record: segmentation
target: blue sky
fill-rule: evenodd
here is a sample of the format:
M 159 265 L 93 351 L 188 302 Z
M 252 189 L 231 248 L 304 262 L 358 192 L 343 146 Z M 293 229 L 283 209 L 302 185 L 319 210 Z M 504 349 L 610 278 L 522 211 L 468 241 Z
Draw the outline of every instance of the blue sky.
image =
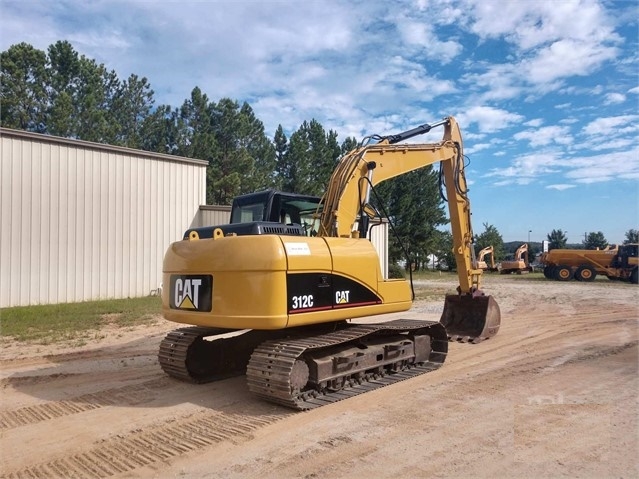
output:
M 639 1 L 555 0 L 285 1 L 67 1 L 0 0 L 0 48 L 24 41 L 42 50 L 59 40 L 69 40 L 77 51 L 116 71 L 121 80 L 133 73 L 148 78 L 158 104 L 181 105 L 197 85 L 215 102 L 224 96 L 250 103 L 271 138 L 279 123 L 290 133 L 312 118 L 345 137 L 395 133 L 451 115 L 457 118 L 463 133 L 475 233 L 484 232 L 484 223 L 496 226 L 505 241 L 528 241 L 540 241 L 555 228 L 566 231 L 569 243 L 581 243 L 586 232 L 602 231 L 610 243 L 623 242 L 626 230 L 639 228 Z M 442 135 L 439 130 L 418 140 L 435 142 Z

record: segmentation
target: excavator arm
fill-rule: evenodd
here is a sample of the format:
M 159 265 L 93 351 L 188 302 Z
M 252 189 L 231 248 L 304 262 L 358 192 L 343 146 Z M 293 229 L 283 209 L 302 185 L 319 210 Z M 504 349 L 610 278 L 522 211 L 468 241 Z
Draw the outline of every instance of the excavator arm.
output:
M 527 261 L 527 257 L 525 260 L 524 256 L 528 251 L 528 244 L 522 244 L 516 251 L 514 256 L 516 261 Z
M 366 234 L 368 217 L 373 215 L 374 210 L 369 203 L 372 188 L 386 180 L 439 162 L 444 181 L 450 217 L 454 252 L 459 280 L 458 295 L 446 295 L 441 321 L 452 339 L 477 342 L 494 336 L 498 331 L 501 319 L 499 308 L 493 298 L 484 294 L 480 289 L 483 270 L 477 268 L 473 245 L 473 233 L 471 223 L 471 213 L 464 170 L 463 142 L 459 126 L 452 116 L 431 125 L 425 124 L 403 133 L 380 138 L 378 143 L 359 148 L 346 155 L 340 162 L 334 171 L 323 199 L 323 209 L 321 214 L 319 235 L 346 238 L 356 238 Z M 444 126 L 444 133 L 441 142 L 429 144 L 397 144 L 412 137 L 429 131 L 436 126 Z
M 478 258 L 479 257 L 478 261 L 484 261 L 485 256 L 488 254 L 493 255 L 494 251 L 494 250 L 493 246 L 489 246 L 484 248 L 479 252 Z
M 367 223 L 367 212 L 371 211 L 369 204 L 371 188 L 386 180 L 440 162 L 445 182 L 454 245 L 453 249 L 455 256 L 461 292 L 470 293 L 480 289 L 481 270 L 474 267 L 473 235 L 470 216 L 470 204 L 467 194 L 467 187 L 464 171 L 462 139 L 460 129 L 454 118 L 449 117 L 432 125 L 424 125 L 400 134 L 384 137 L 379 143 L 357 149 L 345 156 L 334 171 L 323 199 L 324 204 L 319 234 L 323 236 L 356 237 L 362 233 L 362 228 L 357 227 L 358 217 L 361 223 Z M 444 134 L 441 142 L 429 144 L 395 144 L 416 135 L 424 133 L 435 127 L 444 125 Z

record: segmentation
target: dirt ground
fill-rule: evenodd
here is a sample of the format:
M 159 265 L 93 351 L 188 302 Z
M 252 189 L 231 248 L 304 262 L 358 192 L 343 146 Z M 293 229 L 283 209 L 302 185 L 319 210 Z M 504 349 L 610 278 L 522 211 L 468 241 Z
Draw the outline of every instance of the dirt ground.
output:
M 627 478 L 639 476 L 639 328 L 639 288 L 628 284 L 597 281 L 593 283 L 530 281 L 523 277 L 487 276 L 484 289 L 496 298 L 502 313 L 502 328 L 495 338 L 477 345 L 452 343 L 445 364 L 436 371 L 308 412 L 294 412 L 252 398 L 242 377 L 204 385 L 186 384 L 163 375 L 155 355 L 163 335 L 177 325 L 163 321 L 143 329 L 105 331 L 104 337 L 80 348 L 31 346 L 25 348 L 3 337 L 0 358 L 0 474 L 13 478 L 303 478 L 532 477 Z M 443 301 L 418 303 L 404 317 L 438 320 Z

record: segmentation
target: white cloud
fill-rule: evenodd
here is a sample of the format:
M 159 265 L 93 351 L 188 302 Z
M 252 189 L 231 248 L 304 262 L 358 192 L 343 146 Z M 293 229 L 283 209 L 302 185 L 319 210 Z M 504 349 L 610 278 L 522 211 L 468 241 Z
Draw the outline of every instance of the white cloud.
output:
M 555 154 L 551 152 L 541 152 L 539 153 L 533 153 L 517 157 L 513 162 L 515 170 L 524 175 L 531 176 L 538 176 L 542 174 L 555 173 L 558 171 L 557 164 L 560 163 Z
M 503 181 L 508 181 L 508 184 L 529 184 L 535 181 L 538 177 L 549 174 L 555 174 L 560 170 L 557 166 L 558 161 L 554 155 L 549 153 L 522 155 L 513 160 L 510 166 L 503 168 L 493 168 L 485 176 L 491 178 L 496 178 L 496 185 L 503 184 Z
M 484 150 L 491 148 L 493 146 L 489 143 L 475 143 L 470 147 L 466 147 L 464 151 L 467 155 L 468 155 Z
M 570 134 L 570 130 L 568 127 L 558 126 L 547 126 L 532 130 L 528 130 L 517 133 L 513 136 L 516 140 L 528 140 L 531 147 L 544 146 L 554 143 L 566 145 L 572 143 L 573 140 Z
M 622 115 L 624 116 L 608 117 L 599 118 L 589 123 L 583 128 L 583 132 L 587 135 L 591 135 L 596 136 L 600 140 L 605 137 L 622 133 L 633 133 L 639 131 L 639 115 Z
M 462 45 L 458 42 L 453 40 L 439 41 L 437 37 L 434 33 L 430 24 L 411 21 L 408 17 L 398 20 L 397 27 L 402 38 L 408 46 L 420 47 L 419 50 L 428 58 L 437 60 L 443 64 L 447 64 L 460 54 L 463 49 Z
M 546 189 L 554 189 L 559 191 L 563 191 L 569 189 L 575 188 L 577 186 L 573 184 L 551 184 L 553 185 L 548 185 L 547 184 Z
M 470 125 L 475 124 L 480 132 L 489 133 L 501 130 L 523 120 L 524 117 L 518 114 L 509 112 L 505 110 L 488 106 L 474 106 L 466 109 L 463 113 L 458 114 L 457 118 L 460 124 L 466 126 L 466 128 Z
M 524 123 L 525 126 L 534 127 L 536 128 L 541 126 L 544 122 L 545 121 L 541 118 L 538 118 L 534 119 Z
M 574 117 L 569 117 L 571 118 L 564 118 L 559 121 L 560 124 L 565 124 L 569 125 L 577 123 L 581 122 L 580 121 L 579 119 Z
M 566 173 L 565 177 L 580 183 L 586 183 L 588 184 L 609 181 L 615 181 L 619 179 L 634 180 L 639 178 L 639 146 L 632 149 L 612 155 L 607 154 L 592 156 L 585 156 L 572 159 L 570 163 L 572 167 L 571 170 Z
M 521 96 L 523 88 L 519 79 L 515 68 L 509 64 L 487 64 L 485 65 L 480 65 L 480 74 L 474 71 L 467 73 L 462 76 L 461 81 L 470 88 L 474 90 L 481 90 L 481 102 L 493 102 L 517 97 Z M 477 69 L 477 66 L 469 65 L 469 68 Z
M 618 93 L 610 93 L 606 95 L 604 104 L 605 103 L 607 105 L 623 103 L 626 99 L 626 96 L 622 94 Z
M 587 184 L 602 183 L 611 181 L 639 179 L 639 146 L 635 146 L 622 152 L 618 152 L 614 155 L 609 154 L 573 156 L 566 155 L 561 151 L 552 151 L 548 150 L 522 155 L 514 158 L 509 166 L 502 168 L 494 168 L 483 176 L 495 179 L 495 185 L 503 185 L 503 182 L 522 184 L 524 180 L 530 183 L 546 178 L 558 179 L 556 178 L 565 178 L 573 183 L 553 183 L 553 185 L 573 184 Z
M 426 70 L 423 65 L 417 62 L 410 61 L 398 56 L 389 59 L 385 68 L 373 74 L 375 81 L 375 90 L 378 92 L 380 87 L 387 89 L 392 90 L 391 94 L 397 94 L 397 88 L 407 87 L 413 95 L 417 94 L 421 94 L 420 98 L 424 100 L 431 100 L 437 96 L 452 93 L 456 91 L 455 83 L 450 80 L 440 80 L 428 75 Z
M 632 138 L 626 138 L 622 139 L 616 139 L 610 140 L 603 142 L 598 142 L 594 140 L 585 144 L 586 147 L 595 152 L 605 150 L 620 150 L 629 149 L 633 148 L 636 144 L 636 139 Z
M 605 61 L 614 59 L 618 53 L 618 49 L 588 42 L 565 39 L 556 41 L 548 47 L 540 51 L 535 57 L 522 61 L 520 65 L 524 77 L 528 83 L 549 83 L 561 78 L 575 75 L 586 76 L 601 65 Z
M 466 0 L 470 30 L 483 39 L 504 39 L 512 48 L 512 59 L 486 66 L 483 72 L 467 74 L 463 77 L 465 83 L 486 88 L 481 97 L 482 101 L 494 101 L 515 98 L 525 95 L 530 100 L 563 87 L 567 78 L 590 75 L 608 61 L 613 60 L 619 55 L 618 45 L 622 40 L 614 30 L 614 23 L 597 0 L 565 0 L 561 2 L 546 0 L 523 2 L 495 2 L 480 0 Z
M 472 29 L 478 36 L 488 38 L 505 37 L 523 51 L 528 51 L 564 38 L 586 41 L 601 42 L 619 39 L 614 30 L 614 23 L 596 0 L 565 0 L 558 2 L 551 0 L 542 0 L 518 2 L 493 2 L 481 0 L 470 0 L 466 3 L 471 11 Z

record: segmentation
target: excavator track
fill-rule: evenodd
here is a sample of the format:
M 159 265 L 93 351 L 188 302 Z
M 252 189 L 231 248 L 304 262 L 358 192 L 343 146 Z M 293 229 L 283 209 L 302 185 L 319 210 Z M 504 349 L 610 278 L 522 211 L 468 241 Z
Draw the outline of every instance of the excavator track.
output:
M 269 339 L 279 338 L 292 334 L 299 334 L 297 329 L 271 331 L 226 329 L 195 326 L 190 326 L 177 329 L 169 332 L 160 344 L 158 359 L 161 367 L 165 373 L 174 378 L 193 383 L 205 383 L 245 374 L 246 368 L 252 352 L 263 342 Z M 316 326 L 312 328 L 304 328 L 305 331 L 311 331 L 315 334 L 331 331 L 345 326 L 346 322 L 338 322 L 333 324 Z
M 242 332 L 235 330 L 192 326 L 181 328 L 169 332 L 160 345 L 158 357 L 161 368 L 170 376 L 185 381 L 195 383 L 204 383 L 244 374 L 247 362 L 253 349 L 270 336 L 265 335 L 264 331 L 249 331 L 233 337 L 221 338 L 209 341 L 204 338 Z
M 249 390 L 262 399 L 298 410 L 308 410 L 369 391 L 437 369 L 444 363 L 448 347 L 448 339 L 445 329 L 440 322 L 412 320 L 397 320 L 385 323 L 369 324 L 340 324 L 313 329 L 302 328 L 274 331 L 243 331 L 195 326 L 180 328 L 170 332 L 161 342 L 158 357 L 161 367 L 168 376 L 192 383 L 204 383 L 246 374 Z M 313 381 L 309 382 L 309 365 L 316 368 Z
M 443 364 L 447 353 L 448 341 L 445 328 L 438 322 L 401 319 L 385 323 L 352 325 L 344 329 L 314 336 L 285 338 L 266 341 L 256 348 L 249 361 L 246 373 L 249 390 L 264 400 L 299 410 L 312 409 L 357 395 L 435 370 Z M 357 365 L 361 361 L 364 365 Z

